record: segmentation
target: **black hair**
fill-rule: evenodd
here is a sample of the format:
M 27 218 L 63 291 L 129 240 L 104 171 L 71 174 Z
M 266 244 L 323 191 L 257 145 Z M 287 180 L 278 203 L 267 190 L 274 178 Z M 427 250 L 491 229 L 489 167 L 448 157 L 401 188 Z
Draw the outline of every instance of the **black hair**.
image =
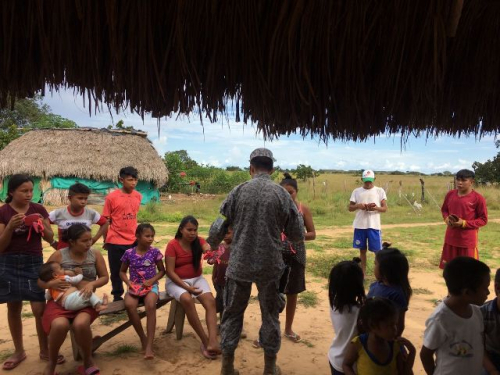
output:
M 69 187 L 69 191 L 68 195 L 71 196 L 75 194 L 85 194 L 89 195 L 91 192 L 91 191 L 86 185 L 77 182 Z
M 47 282 L 53 279 L 54 278 L 53 273 L 54 273 L 53 266 L 53 265 L 58 263 L 54 261 L 49 261 L 41 266 L 39 270 L 39 277 L 41 281 Z
M 289 173 L 285 172 L 284 174 L 284 178 L 282 180 L 280 184 L 282 186 L 289 186 L 293 187 L 298 193 L 298 187 L 297 180 L 292 177 Z
M 500 284 L 500 268 L 498 269 L 497 270 L 495 276 L 495 281 L 493 281 L 497 284 Z
M 253 158 L 252 158 L 250 162 L 251 166 L 253 166 L 256 170 L 269 172 L 273 170 L 273 161 L 271 158 L 263 156 L 257 156 Z
M 202 249 L 200 241 L 197 236 L 196 239 L 191 243 L 192 259 L 193 266 L 195 270 L 199 270 L 201 259 L 202 253 Z M 194 216 L 188 215 L 183 218 L 180 223 L 177 231 L 175 235 L 175 239 L 181 239 L 182 235 L 181 231 L 189 222 L 197 227 L 199 226 L 198 222 Z
M 471 170 L 465 169 L 461 169 L 463 170 L 459 170 L 456 174 L 456 179 L 475 179 L 475 173 Z
M 155 234 L 155 230 L 153 226 L 151 224 L 147 223 L 142 223 L 137 226 L 135 233 L 136 238 L 138 238 L 144 231 L 148 229 L 152 231 L 154 236 Z
M 74 224 L 70 226 L 70 227 L 63 231 L 62 238 L 64 242 L 69 244 L 70 241 L 75 241 L 79 239 L 83 233 L 87 232 L 91 232 L 91 229 L 87 226 L 83 224 Z
M 119 177 L 121 178 L 125 178 L 129 176 L 134 178 L 137 179 L 138 179 L 138 170 L 135 168 L 131 166 L 126 166 L 128 167 L 121 168 L 119 172 Z
M 408 302 L 412 294 L 412 289 L 410 285 L 408 277 L 409 271 L 409 264 L 405 255 L 398 249 L 389 247 L 381 250 L 376 253 L 376 259 L 378 263 L 379 273 L 382 279 L 392 286 L 400 286 L 402 289 Z
M 451 295 L 460 295 L 464 289 L 468 289 L 474 291 L 484 282 L 484 277 L 490 274 L 490 268 L 485 263 L 470 257 L 457 257 L 446 264 L 443 274 L 448 291 Z
M 363 271 L 357 262 L 353 260 L 354 261 L 341 261 L 332 268 L 329 278 L 329 296 L 330 306 L 332 309 L 343 313 L 346 306 L 349 313 L 353 305 L 361 306 L 365 300 L 364 279 Z
M 358 320 L 358 329 L 360 333 L 370 332 L 372 328 L 377 327 L 383 322 L 385 322 L 392 318 L 397 317 L 398 313 L 396 307 L 393 302 L 388 299 L 379 297 L 372 298 L 367 298 L 360 310 Z
M 12 202 L 12 197 L 11 193 L 12 193 L 23 184 L 27 182 L 32 182 L 30 183 L 34 184 L 34 182 L 32 178 L 27 175 L 23 174 L 14 174 L 16 175 L 12 175 L 9 179 L 8 186 L 8 193 L 6 198 L 5 203 L 9 203 Z

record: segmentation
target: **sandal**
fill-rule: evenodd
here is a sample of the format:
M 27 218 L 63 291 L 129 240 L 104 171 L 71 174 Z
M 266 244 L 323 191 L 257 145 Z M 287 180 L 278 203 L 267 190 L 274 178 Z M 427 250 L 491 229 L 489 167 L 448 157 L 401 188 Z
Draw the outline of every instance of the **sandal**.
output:
M 284 337 L 285 337 L 289 339 L 291 341 L 295 343 L 299 343 L 301 341 L 301 337 L 297 334 L 296 333 L 290 334 L 286 334 L 285 332 Z
M 78 374 L 83 375 L 100 375 L 100 371 L 98 367 L 94 366 L 88 367 L 90 368 L 85 369 L 83 365 L 81 365 L 77 368 Z
M 254 340 L 252 343 L 252 347 L 258 349 L 262 348 L 262 346 L 259 340 Z
M 17 359 L 7 359 L 3 364 L 2 369 L 7 371 L 15 369 L 20 363 L 24 361 L 27 357 L 26 353 L 25 352 L 22 356 Z
M 61 354 L 59 354 L 57 358 L 56 364 L 57 363 L 59 365 L 65 363 L 66 361 L 65 357 Z M 40 355 L 40 359 L 44 361 L 49 361 L 49 357 L 48 356 Z
M 203 344 L 200 344 L 200 351 L 203 356 L 208 359 L 214 360 L 218 357 L 216 355 L 212 355 L 206 348 Z

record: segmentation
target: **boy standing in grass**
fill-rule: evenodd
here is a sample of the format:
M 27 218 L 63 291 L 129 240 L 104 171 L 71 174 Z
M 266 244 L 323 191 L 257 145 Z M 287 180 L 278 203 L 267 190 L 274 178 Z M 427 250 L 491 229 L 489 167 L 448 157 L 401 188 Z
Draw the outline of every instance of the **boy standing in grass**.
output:
M 51 246 L 58 250 L 69 246 L 62 240 L 64 231 L 74 224 L 83 224 L 90 228 L 94 223 L 101 227 L 92 239 L 92 244 L 98 241 L 101 236 L 106 232 L 109 224 L 106 218 L 93 209 L 86 207 L 89 196 L 91 192 L 89 188 L 85 185 L 80 183 L 76 183 L 70 186 L 68 195 L 69 205 L 64 208 L 57 209 L 49 213 L 49 219 L 52 224 L 56 224 L 58 227 L 58 241 L 52 241 Z
M 490 275 L 490 268 L 484 263 L 469 257 L 457 257 L 446 264 L 443 274 L 449 294 L 447 298 L 438 305 L 426 322 L 423 344 L 420 355 L 423 366 L 427 375 L 470 375 L 481 374 L 484 366 L 489 374 L 498 374 L 495 368 L 484 354 L 484 330 L 483 317 L 478 306 L 484 303 L 489 293 Z
M 353 224 L 354 230 L 353 247 L 360 250 L 361 266 L 364 274 L 366 274 L 367 249 L 373 252 L 377 252 L 383 248 L 381 236 L 381 226 L 380 213 L 387 212 L 387 197 L 385 191 L 381 188 L 374 185 L 375 175 L 372 170 L 364 170 L 362 176 L 363 186 L 354 190 L 351 195 L 349 207 L 349 212 L 357 211 Z
M 138 170 L 130 166 L 121 169 L 119 173 L 119 180 L 122 185 L 122 189 L 117 189 L 107 195 L 104 206 L 103 215 L 111 222 L 105 240 L 105 247 L 108 252 L 108 259 L 110 270 L 112 286 L 112 294 L 115 301 L 123 300 L 122 296 L 124 292 L 123 285 L 120 275 L 121 259 L 125 251 L 133 247 L 136 240 L 135 233 L 137 226 L 137 216 L 142 198 L 141 194 L 135 190 L 138 180 Z
M 500 299 L 498 298 L 500 294 L 500 269 L 497 269 L 494 283 L 496 298 L 486 303 L 480 308 L 483 316 L 486 348 L 487 355 L 497 373 L 500 373 Z
M 476 192 L 473 188 L 475 175 L 473 171 L 464 169 L 457 172 L 456 177 L 456 181 L 457 189 L 449 191 L 444 200 L 441 210 L 443 218 L 447 228 L 439 267 L 443 269 L 447 263 L 458 256 L 467 256 L 475 259 L 479 259 L 478 250 L 478 234 L 479 228 L 487 224 L 487 211 L 486 202 L 483 196 Z

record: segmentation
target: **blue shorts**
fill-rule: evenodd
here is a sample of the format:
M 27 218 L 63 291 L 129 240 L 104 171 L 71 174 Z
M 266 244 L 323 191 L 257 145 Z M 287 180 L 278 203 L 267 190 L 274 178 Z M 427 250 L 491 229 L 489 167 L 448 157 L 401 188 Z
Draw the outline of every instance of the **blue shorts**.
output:
M 371 229 L 355 229 L 354 232 L 353 244 L 353 248 L 364 250 L 369 250 L 373 252 L 376 252 L 382 249 L 382 241 L 381 230 Z

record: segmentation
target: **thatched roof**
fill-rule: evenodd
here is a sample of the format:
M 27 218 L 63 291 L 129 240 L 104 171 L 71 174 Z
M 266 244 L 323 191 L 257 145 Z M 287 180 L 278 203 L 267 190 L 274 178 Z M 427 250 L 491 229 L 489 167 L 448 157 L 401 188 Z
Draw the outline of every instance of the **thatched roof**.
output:
M 117 181 L 119 169 L 126 166 L 135 166 L 139 171 L 139 179 L 153 182 L 157 187 L 167 182 L 167 170 L 165 165 L 155 149 L 146 137 L 146 133 L 142 132 L 115 131 L 106 129 L 80 128 L 78 129 L 46 129 L 32 130 L 12 142 L 0 152 L 0 178 L 19 173 L 23 173 L 33 176 L 48 178 L 55 176 L 67 177 L 72 176 L 89 179 Z
M 147 1 L 127 0 L 49 0 L 12 0 L 0 2 L 0 106 L 7 106 L 11 98 L 31 95 L 38 89 L 68 87 L 85 96 L 90 112 L 100 102 L 116 108 L 127 106 L 142 115 L 151 111 L 155 117 L 203 109 L 211 121 L 227 111 L 236 110 L 237 119 L 252 120 L 268 136 L 296 132 L 343 139 L 363 139 L 379 133 L 418 132 L 461 134 L 476 134 L 499 131 L 500 124 L 500 0 L 289 0 L 278 1 L 264 0 L 151 0 Z

